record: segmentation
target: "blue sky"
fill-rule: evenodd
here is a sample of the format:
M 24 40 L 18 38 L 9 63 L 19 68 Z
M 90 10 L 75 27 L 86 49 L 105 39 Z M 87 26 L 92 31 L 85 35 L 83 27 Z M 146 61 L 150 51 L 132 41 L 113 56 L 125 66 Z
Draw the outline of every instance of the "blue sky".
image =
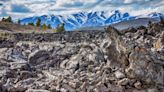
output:
M 119 10 L 122 12 L 128 12 L 132 15 L 136 15 L 147 14 L 153 12 L 159 12 L 164 13 L 164 0 L 0 0 L 0 17 L 11 16 L 16 19 L 19 18 L 21 18 L 33 16 L 37 16 L 46 14 L 52 14 L 56 15 L 69 14 L 84 11 L 82 12 L 99 11 L 105 11 L 110 13 L 110 12 L 115 10 Z

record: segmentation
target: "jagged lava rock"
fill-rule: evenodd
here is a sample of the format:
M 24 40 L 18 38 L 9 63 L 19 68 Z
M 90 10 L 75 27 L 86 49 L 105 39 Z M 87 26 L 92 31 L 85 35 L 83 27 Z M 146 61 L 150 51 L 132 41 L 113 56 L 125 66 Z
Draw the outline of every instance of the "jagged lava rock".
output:
M 163 92 L 164 88 L 164 48 L 164 28 L 158 24 L 152 24 L 151 27 L 135 29 L 135 31 L 129 31 L 121 32 L 111 27 L 107 28 L 106 31 L 64 32 L 66 33 L 47 33 L 43 34 L 35 33 L 37 34 L 23 33 L 12 33 L 15 40 L 9 45 L 4 45 L 4 42 L 0 44 L 0 92 L 18 92 L 22 91 L 29 92 L 54 92 L 58 91 L 65 92 L 69 91 L 72 92 L 80 91 L 89 92 L 131 92 L 141 91 L 146 92 Z M 155 30 L 152 32 L 156 34 L 152 34 L 150 30 Z

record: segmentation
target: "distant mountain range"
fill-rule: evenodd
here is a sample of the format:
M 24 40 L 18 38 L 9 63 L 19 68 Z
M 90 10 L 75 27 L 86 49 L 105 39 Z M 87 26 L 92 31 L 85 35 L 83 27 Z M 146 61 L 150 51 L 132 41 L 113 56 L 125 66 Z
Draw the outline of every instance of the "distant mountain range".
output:
M 20 21 L 22 25 L 23 24 L 33 23 L 35 24 L 39 18 L 41 19 L 41 23 L 44 24 L 49 24 L 53 27 L 51 28 L 55 28 L 59 25 L 63 23 L 65 24 L 65 29 L 68 31 L 70 31 L 82 28 L 96 27 L 100 26 L 104 26 L 113 25 L 117 23 L 129 21 L 130 19 L 130 21 L 138 19 L 143 18 L 153 19 L 160 20 L 160 17 L 163 17 L 164 19 L 164 14 L 160 13 L 153 13 L 146 15 L 135 16 L 131 16 L 129 13 L 125 12 L 126 13 L 121 13 L 121 12 L 117 10 L 110 14 L 110 15 L 104 12 L 105 11 L 97 12 L 88 12 L 90 13 L 84 12 L 80 12 L 75 14 L 67 15 L 61 16 L 63 15 L 49 15 L 37 16 L 26 18 L 25 18 Z

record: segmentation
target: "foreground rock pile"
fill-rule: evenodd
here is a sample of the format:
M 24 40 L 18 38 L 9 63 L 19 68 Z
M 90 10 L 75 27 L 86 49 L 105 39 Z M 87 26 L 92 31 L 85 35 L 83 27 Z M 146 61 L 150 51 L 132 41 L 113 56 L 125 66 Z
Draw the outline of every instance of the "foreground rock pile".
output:
M 67 34 L 57 34 L 69 38 L 70 34 L 73 35 L 71 39 L 63 39 L 63 38 L 53 41 L 43 40 L 44 38 L 40 40 L 22 40 L 23 38 L 16 41 L 12 40 L 3 40 L 0 46 L 0 92 L 163 92 L 164 90 L 164 29 L 163 25 L 159 24 L 153 24 L 146 28 L 131 29 L 121 32 L 119 32 L 113 28 L 109 27 L 106 32 L 74 32 Z

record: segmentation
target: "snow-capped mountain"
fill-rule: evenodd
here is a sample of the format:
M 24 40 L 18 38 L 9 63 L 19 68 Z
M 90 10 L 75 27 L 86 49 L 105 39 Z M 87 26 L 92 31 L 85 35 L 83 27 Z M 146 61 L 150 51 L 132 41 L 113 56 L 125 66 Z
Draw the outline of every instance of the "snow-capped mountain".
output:
M 110 25 L 124 21 L 133 20 L 144 16 L 132 16 L 128 13 L 127 12 L 123 13 L 121 13 L 121 12 L 117 10 L 115 11 L 111 14 L 110 15 L 104 12 L 105 11 L 97 12 L 88 12 L 90 13 L 84 12 L 80 12 L 75 14 L 67 15 L 61 16 L 63 15 L 46 15 L 33 17 L 27 18 L 21 20 L 21 24 L 35 23 L 33 24 L 35 24 L 39 18 L 41 19 L 41 23 L 44 24 L 49 24 L 53 27 L 51 28 L 55 28 L 59 25 L 63 23 L 65 24 L 65 29 L 69 31 L 81 28 L 82 27 L 88 27 L 101 26 L 105 26 Z M 147 15 L 146 16 L 146 17 L 151 18 L 160 18 L 160 16 L 164 16 L 163 14 L 159 13 L 152 13 Z

